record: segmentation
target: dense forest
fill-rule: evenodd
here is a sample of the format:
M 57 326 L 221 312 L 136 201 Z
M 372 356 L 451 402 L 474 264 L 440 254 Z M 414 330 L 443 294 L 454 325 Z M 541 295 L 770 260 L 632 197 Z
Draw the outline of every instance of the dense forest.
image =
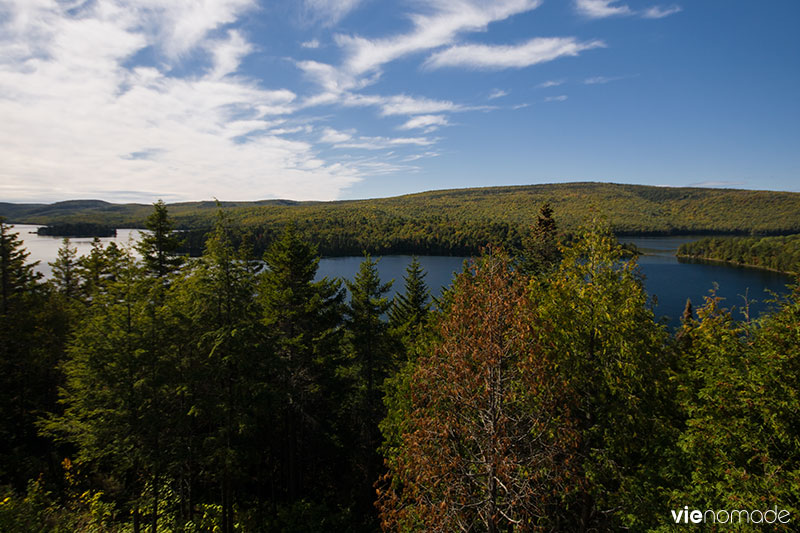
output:
M 800 234 L 793 235 L 766 237 L 746 237 L 704 238 L 697 241 L 681 245 L 678 251 L 678 257 L 727 262 L 770 269 L 793 274 L 800 274 Z
M 324 532 L 415 531 L 528 532 L 673 531 L 672 509 L 786 509 L 792 522 L 770 526 L 777 531 L 792 531 L 800 509 L 800 286 L 759 321 L 736 321 L 711 292 L 695 311 L 688 301 L 681 328 L 674 337 L 655 318 L 636 263 L 601 222 L 579 229 L 565 242 L 549 205 L 536 211 L 513 256 L 491 240 L 438 300 L 431 299 L 420 264 L 411 262 L 397 298 L 386 299 L 389 283 L 379 279 L 374 260 L 367 254 L 354 280 L 315 279 L 320 254 L 295 225 L 285 224 L 260 257 L 233 212 L 219 209 L 199 258 L 177 255 L 184 234 L 175 231 L 166 206 L 158 202 L 143 222 L 150 231 L 132 250 L 96 241 L 90 253 L 80 258 L 66 239 L 47 282 L 36 275 L 18 236 L 0 221 L 0 530 L 14 532 Z
M 724 189 L 676 188 L 600 183 L 557 184 L 434 191 L 391 198 L 328 202 L 296 202 L 285 200 L 268 200 L 256 202 L 193 202 L 168 205 L 177 229 L 186 231 L 183 252 L 200 255 L 219 208 L 223 209 L 232 224 L 245 230 L 256 253 L 262 254 L 290 222 L 324 256 L 360 255 L 365 250 L 373 254 L 476 255 L 487 242 L 500 243 L 509 248 L 518 247 L 528 227 L 535 223 L 538 206 L 547 201 L 554 208 L 561 229 L 574 232 L 594 218 L 605 218 L 614 233 L 646 235 L 707 233 L 711 234 L 776 235 L 800 232 L 800 193 Z M 120 228 L 143 228 L 150 206 L 137 204 L 114 204 L 93 200 L 78 200 L 47 205 L 0 203 L 0 214 L 11 222 L 41 224 L 89 222 Z

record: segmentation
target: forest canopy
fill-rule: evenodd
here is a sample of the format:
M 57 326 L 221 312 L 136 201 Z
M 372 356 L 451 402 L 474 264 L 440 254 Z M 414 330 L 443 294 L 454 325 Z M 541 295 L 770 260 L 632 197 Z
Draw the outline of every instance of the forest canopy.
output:
M 66 238 L 47 282 L 36 274 L 18 235 L 0 220 L 0 530 L 18 532 L 299 532 L 448 531 L 503 532 L 672 531 L 671 510 L 685 507 L 762 509 L 776 505 L 790 514 L 793 523 L 773 526 L 776 531 L 792 531 L 800 509 L 800 286 L 759 320 L 736 321 L 712 292 L 695 311 L 690 301 L 675 336 L 655 319 L 636 261 L 602 223 L 580 228 L 566 245 L 558 241 L 555 213 L 544 204 L 522 246 L 512 254 L 493 243 L 466 265 L 449 290 L 433 301 L 418 262 L 409 264 L 400 294 L 392 300 L 369 254 L 353 280 L 316 279 L 320 252 L 289 223 L 259 257 L 228 211 L 218 210 L 200 258 L 179 256 L 180 239 L 164 203 L 156 203 L 146 220 L 148 232 L 134 250 L 97 240 L 82 258 Z
M 263 253 L 289 222 L 325 256 L 359 255 L 364 251 L 374 254 L 476 255 L 486 243 L 501 243 L 508 249 L 519 248 L 528 228 L 535 224 L 539 205 L 546 202 L 554 208 L 556 220 L 563 232 L 574 232 L 594 218 L 604 218 L 615 234 L 660 235 L 689 234 L 771 235 L 800 233 L 800 193 L 725 189 L 659 187 L 604 183 L 566 183 L 556 184 L 433 191 L 389 198 L 327 202 L 297 202 L 286 200 L 268 200 L 253 202 L 193 202 L 170 204 L 169 209 L 176 228 L 184 231 L 185 251 L 200 256 L 207 235 L 213 227 L 217 209 L 222 208 L 234 224 L 250 235 L 250 241 L 257 253 Z M 143 228 L 151 207 L 143 204 L 113 204 L 92 199 L 51 204 L 0 204 L 0 213 L 13 222 L 38 224 L 90 222 L 120 228 Z

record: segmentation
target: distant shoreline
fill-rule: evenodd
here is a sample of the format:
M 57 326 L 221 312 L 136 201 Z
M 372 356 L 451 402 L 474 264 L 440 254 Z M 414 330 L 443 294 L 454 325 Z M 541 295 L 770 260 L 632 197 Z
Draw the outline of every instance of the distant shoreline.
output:
M 697 256 L 682 254 L 676 254 L 677 259 L 690 259 L 694 261 L 702 262 L 719 263 L 729 265 L 733 265 L 742 267 L 768 271 L 784 274 L 788 276 L 797 276 L 798 272 L 787 271 L 771 268 L 765 266 L 745 263 L 702 256 Z

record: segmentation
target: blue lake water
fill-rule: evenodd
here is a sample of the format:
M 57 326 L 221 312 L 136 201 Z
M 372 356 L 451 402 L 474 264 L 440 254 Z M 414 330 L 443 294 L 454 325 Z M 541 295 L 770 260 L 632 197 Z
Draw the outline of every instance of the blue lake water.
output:
M 780 294 L 788 293 L 786 285 L 794 281 L 791 277 L 775 272 L 727 265 L 678 261 L 674 254 L 679 245 L 700 238 L 689 236 L 673 237 L 621 237 L 620 241 L 634 243 L 645 253 L 638 260 L 648 293 L 656 297 L 655 313 L 673 327 L 677 326 L 687 298 L 691 299 L 696 309 L 717 283 L 717 295 L 725 299 L 724 306 L 735 308 L 735 316 L 742 317 L 738 310 L 743 308 L 745 295 L 750 301 L 750 316 L 755 317 L 769 307 L 770 291 Z M 29 252 L 31 261 L 41 261 L 37 269 L 46 276 L 50 276 L 50 268 L 47 263 L 55 260 L 62 239 L 55 237 L 40 236 L 35 233 L 37 226 L 17 225 L 14 230 L 19 232 Z M 462 270 L 465 257 L 434 256 L 422 256 L 418 259 L 427 273 L 426 280 L 434 295 L 438 295 L 442 288 L 449 286 L 455 273 Z M 383 256 L 377 266 L 383 281 L 395 280 L 389 296 L 403 290 L 403 276 L 412 256 Z M 363 257 L 340 257 L 321 259 L 318 279 L 325 276 L 352 279 L 359 267 Z M 100 239 L 105 243 L 114 241 L 123 246 L 139 236 L 138 230 L 118 230 L 117 237 Z M 76 238 L 70 240 L 82 255 L 90 250 L 92 238 Z

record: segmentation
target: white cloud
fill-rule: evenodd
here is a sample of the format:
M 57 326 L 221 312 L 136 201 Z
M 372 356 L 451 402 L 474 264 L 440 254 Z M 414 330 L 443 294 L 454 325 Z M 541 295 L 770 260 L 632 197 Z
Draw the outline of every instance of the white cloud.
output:
M 304 0 L 303 4 L 305 12 L 312 22 L 321 24 L 325 26 L 334 26 L 360 5 L 363 0 Z
M 544 102 L 562 102 L 567 100 L 569 96 L 565 95 L 559 95 L 555 96 L 551 96 L 544 98 Z
M 210 39 L 210 31 L 221 29 L 253 4 L 248 0 L 191 1 L 187 0 L 87 2 L 77 13 L 56 2 L 23 2 L 11 5 L 0 23 L 0 167 L 0 198 L 13 201 L 98 197 L 140 201 L 162 197 L 175 200 L 204 198 L 245 199 L 276 197 L 303 199 L 331 199 L 363 176 L 362 170 L 346 163 L 321 160 L 310 142 L 283 138 L 275 126 L 298 108 L 294 92 L 284 89 L 267 89 L 238 73 L 239 62 L 252 48 L 242 33 L 234 31 Z M 150 46 L 176 61 L 183 53 L 205 54 L 212 66 L 205 72 L 183 77 L 171 75 L 171 66 L 130 66 L 129 59 Z
M 352 139 L 352 134 L 344 132 L 339 131 L 332 128 L 325 128 L 320 139 L 321 142 L 333 144 L 341 143 L 346 142 Z
M 603 18 L 613 16 L 633 15 L 633 11 L 626 5 L 614 5 L 619 3 L 615 0 L 575 0 L 576 10 L 581 14 L 590 18 Z
M 461 33 L 468 32 L 484 31 L 490 23 L 502 20 L 514 15 L 532 10 L 542 4 L 541 0 L 495 0 L 488 2 L 477 0 L 436 0 L 428 3 L 430 13 L 409 15 L 413 25 L 412 31 L 386 38 L 370 39 L 357 36 L 339 35 L 335 38 L 348 54 L 345 64 L 347 71 L 353 75 L 359 75 L 378 69 L 383 65 L 404 56 L 425 51 L 452 43 Z
M 139 31 L 153 33 L 152 38 L 171 58 L 176 59 L 194 48 L 212 31 L 235 21 L 243 14 L 256 6 L 255 0 L 119 0 L 115 2 L 97 2 L 98 10 L 113 10 L 115 5 L 119 5 L 119 9 L 129 17 Z
M 440 127 L 447 126 L 450 124 L 446 116 L 440 115 L 421 115 L 410 118 L 410 119 L 398 128 L 407 130 L 412 129 L 423 129 L 427 133 L 431 132 Z
M 488 99 L 491 100 L 504 97 L 508 95 L 509 93 L 510 92 L 503 90 L 499 89 L 495 89 L 489 94 Z
M 580 42 L 573 38 L 535 38 L 518 45 L 458 45 L 433 54 L 425 64 L 430 68 L 437 68 L 457 66 L 491 70 L 510 68 L 521 68 L 567 56 L 576 56 L 582 51 L 605 46 L 603 42 L 599 40 Z
M 543 88 L 547 88 L 559 86 L 565 83 L 565 80 L 561 79 L 563 80 L 548 80 L 537 85 L 536 88 L 542 89 Z
M 575 0 L 575 6 L 578 13 L 590 18 L 604 18 L 616 16 L 629 16 L 636 15 L 644 18 L 655 19 L 662 18 L 679 12 L 683 9 L 680 6 L 674 5 L 668 7 L 656 6 L 646 8 L 640 11 L 633 10 L 627 4 L 620 4 L 618 0 Z
M 642 17 L 647 18 L 654 19 L 658 19 L 663 18 L 682 11 L 681 7 L 676 5 L 672 5 L 674 6 L 664 7 L 656 6 L 645 9 L 642 13 Z
M 214 68 L 210 75 L 212 78 L 220 78 L 224 76 L 235 72 L 238 68 L 243 58 L 249 54 L 253 48 L 243 37 L 239 32 L 231 30 L 226 40 L 212 41 L 208 43 L 209 52 L 213 59 Z
M 316 39 L 311 39 L 313 40 L 306 41 L 301 43 L 301 47 L 309 49 L 316 49 L 320 47 L 320 42 Z
M 386 116 L 397 115 L 413 115 L 463 111 L 468 109 L 463 106 L 447 100 L 439 100 L 401 95 L 396 95 L 380 99 L 381 113 Z

